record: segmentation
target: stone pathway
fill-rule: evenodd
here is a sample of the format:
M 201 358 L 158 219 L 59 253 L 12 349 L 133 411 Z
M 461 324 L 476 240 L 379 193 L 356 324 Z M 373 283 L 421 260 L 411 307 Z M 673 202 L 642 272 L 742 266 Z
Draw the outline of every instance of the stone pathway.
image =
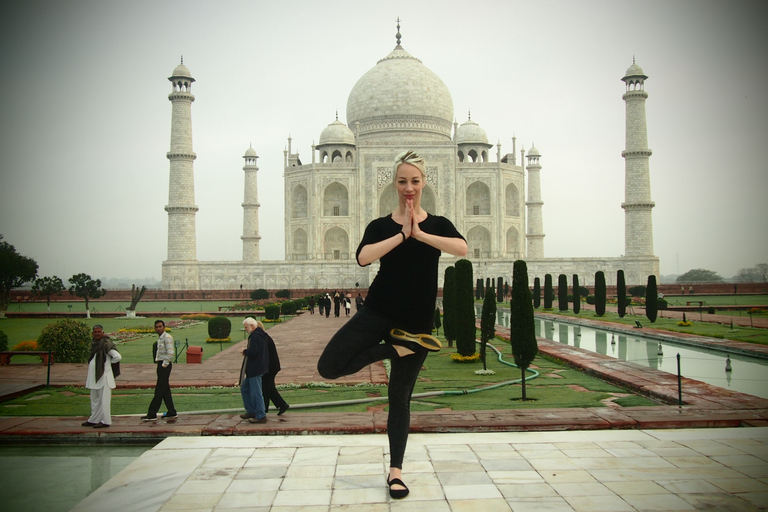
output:
M 72 509 L 76 512 L 115 510 L 123 512 L 184 511 L 210 512 L 239 511 L 260 512 L 425 512 L 557 512 L 690 511 L 749 512 L 768 508 L 768 428 L 736 428 L 732 429 L 482 433 L 410 435 L 402 476 L 412 492 L 403 501 L 390 499 L 384 482 L 388 464 L 388 445 L 386 435 L 243 437 L 170 437 L 139 458 Z

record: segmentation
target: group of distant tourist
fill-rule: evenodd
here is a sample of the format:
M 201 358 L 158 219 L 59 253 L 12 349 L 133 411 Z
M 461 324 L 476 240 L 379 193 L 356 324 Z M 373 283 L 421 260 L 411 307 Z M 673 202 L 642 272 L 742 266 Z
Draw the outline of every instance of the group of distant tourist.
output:
M 356 253 L 357 263 L 364 267 L 379 259 L 380 267 L 364 301 L 360 293 L 356 298 L 356 313 L 334 335 L 325 348 L 317 364 L 320 375 L 328 379 L 335 379 L 358 372 L 366 366 L 384 359 L 390 359 L 388 434 L 390 449 L 390 466 L 386 481 L 390 496 L 397 499 L 406 497 L 410 493 L 402 478 L 402 467 L 410 424 L 410 400 L 420 370 L 429 351 L 439 351 L 442 343 L 431 335 L 438 280 L 438 261 L 442 252 L 462 257 L 467 253 L 467 242 L 447 218 L 430 214 L 422 208 L 421 199 L 426 182 L 425 160 L 412 151 L 407 151 L 397 156 L 393 166 L 393 185 L 398 197 L 398 206 L 391 214 L 374 220 L 367 226 Z M 266 411 L 270 400 L 282 415 L 290 407 L 275 389 L 275 375 L 281 368 L 274 342 L 261 323 L 251 317 L 242 322 L 248 335 L 239 381 L 245 412 L 241 417 L 252 423 L 267 423 Z M 111 391 L 115 386 L 112 364 L 120 361 L 120 355 L 100 326 L 94 326 L 90 359 L 86 385 L 91 391 L 91 417 L 82 425 L 102 428 L 111 425 L 110 406 Z M 176 418 L 169 382 L 174 352 L 172 337 L 166 333 L 163 321 L 158 319 L 154 324 L 158 339 L 155 360 L 157 364 L 157 382 L 145 421 L 156 420 L 162 401 L 167 408 L 164 418 Z M 348 318 L 352 301 L 341 292 L 326 293 L 316 301 L 321 313 L 328 317 L 333 306 L 335 317 L 339 317 L 342 304 Z M 314 314 L 314 297 L 309 300 L 309 314 Z
M 314 296 L 308 299 L 308 309 L 310 314 L 314 314 L 315 305 L 317 305 L 320 316 L 330 317 L 331 309 L 333 307 L 334 317 L 340 317 L 341 307 L 345 309 L 345 316 L 349 318 L 351 310 L 352 303 L 349 295 L 342 292 L 335 291 L 333 292 L 328 292 L 319 296 L 316 301 Z M 364 303 L 364 299 L 359 292 L 355 300 L 355 306 L 357 311 Z

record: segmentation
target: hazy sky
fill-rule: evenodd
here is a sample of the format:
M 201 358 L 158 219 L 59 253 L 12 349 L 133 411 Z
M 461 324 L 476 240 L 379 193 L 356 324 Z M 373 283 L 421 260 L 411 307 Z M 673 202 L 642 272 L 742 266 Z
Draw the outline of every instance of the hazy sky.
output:
M 357 80 L 395 47 L 396 17 L 401 17 L 402 46 L 443 79 L 453 97 L 456 121 L 463 124 L 469 111 L 503 153 L 512 152 L 512 137 L 527 150 L 533 142 L 541 154 L 545 257 L 620 256 L 624 251 L 624 128 L 623 75 L 634 57 L 646 74 L 647 110 L 655 249 L 664 275 L 705 267 L 727 277 L 768 259 L 768 94 L 768 5 L 763 1 L 442 1 L 129 1 L 24 1 L 5 4 L 0 26 L 0 233 L 20 252 L 37 260 L 40 274 L 66 278 L 83 271 L 95 277 L 160 278 L 166 247 L 171 109 L 169 77 L 182 55 L 194 78 L 192 115 L 196 186 L 198 260 L 241 260 L 242 250 L 243 154 L 251 143 L 258 154 L 261 249 L 262 260 L 281 260 L 284 254 L 283 154 L 289 134 L 304 163 L 311 162 L 311 146 L 336 115 L 345 123 L 347 97 Z

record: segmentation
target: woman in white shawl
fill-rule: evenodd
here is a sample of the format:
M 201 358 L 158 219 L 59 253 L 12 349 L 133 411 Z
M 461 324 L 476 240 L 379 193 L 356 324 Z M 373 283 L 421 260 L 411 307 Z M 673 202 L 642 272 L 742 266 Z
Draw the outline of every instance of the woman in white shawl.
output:
M 92 333 L 93 337 L 91 347 L 86 384 L 86 388 L 90 389 L 91 416 L 81 425 L 96 428 L 104 428 L 111 426 L 111 390 L 116 387 L 114 375 L 112 369 L 112 363 L 119 362 L 121 357 L 114 344 L 104 333 L 102 325 L 94 325 Z

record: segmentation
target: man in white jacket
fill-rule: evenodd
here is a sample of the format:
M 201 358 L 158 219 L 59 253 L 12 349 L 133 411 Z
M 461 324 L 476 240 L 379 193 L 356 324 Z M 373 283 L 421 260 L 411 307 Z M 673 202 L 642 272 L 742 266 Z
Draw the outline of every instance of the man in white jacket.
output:
M 102 326 L 97 324 L 93 326 L 92 340 L 86 384 L 86 388 L 90 389 L 91 416 L 81 425 L 97 428 L 103 428 L 111 426 L 111 390 L 116 387 L 114 376 L 112 370 L 112 363 L 121 361 L 121 355 L 115 348 L 114 343 L 104 334 Z

